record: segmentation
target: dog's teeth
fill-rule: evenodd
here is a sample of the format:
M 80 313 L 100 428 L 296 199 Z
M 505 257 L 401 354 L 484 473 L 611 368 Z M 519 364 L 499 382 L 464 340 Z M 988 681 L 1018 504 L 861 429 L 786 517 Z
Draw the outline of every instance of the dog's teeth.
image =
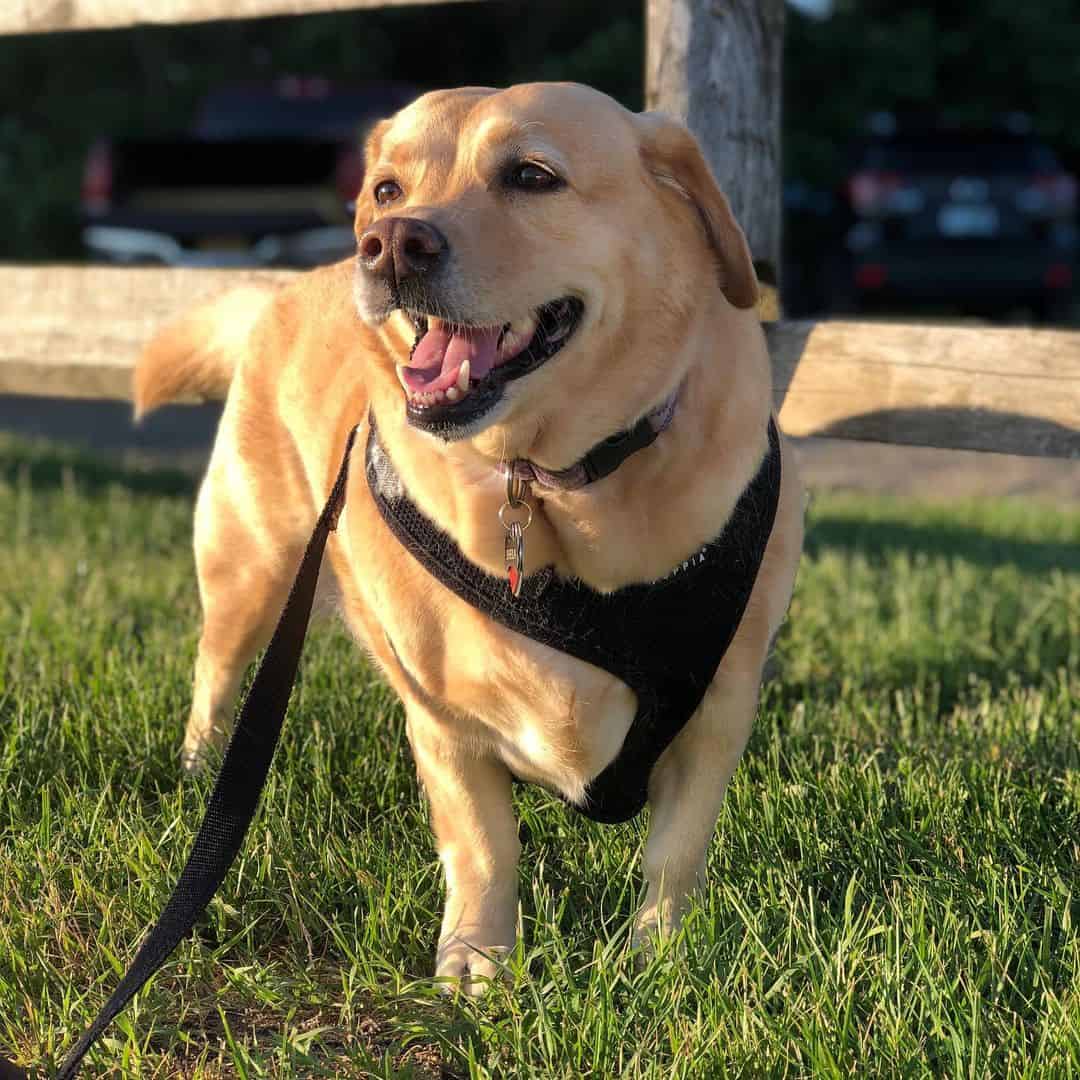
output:
M 450 386 L 445 393 L 446 400 L 452 403 L 457 402 L 462 395 L 461 395 L 456 386 Z
M 468 391 L 471 368 L 471 360 L 465 359 L 460 367 L 457 379 L 457 388 L 463 394 Z
M 438 390 L 434 392 L 434 397 L 437 403 L 442 403 L 445 399 L 445 392 L 442 390 Z

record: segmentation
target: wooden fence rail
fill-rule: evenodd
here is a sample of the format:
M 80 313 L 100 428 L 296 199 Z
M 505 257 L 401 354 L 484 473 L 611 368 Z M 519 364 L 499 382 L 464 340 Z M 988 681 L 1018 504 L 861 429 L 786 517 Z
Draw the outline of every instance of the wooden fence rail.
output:
M 1056 330 L 827 321 L 775 323 L 767 326 L 781 426 L 791 435 L 822 435 L 904 444 L 1080 459 L 1080 333 Z M 128 398 L 133 361 L 156 328 L 199 300 L 232 285 L 253 282 L 287 282 L 296 272 L 56 266 L 0 269 L 0 392 L 91 398 Z
M 429 3 L 433 0 L 0 0 L 0 33 L 14 34 L 107 28 L 145 24 L 166 24 L 351 10 Z M 437 0 L 442 3 L 468 0 Z

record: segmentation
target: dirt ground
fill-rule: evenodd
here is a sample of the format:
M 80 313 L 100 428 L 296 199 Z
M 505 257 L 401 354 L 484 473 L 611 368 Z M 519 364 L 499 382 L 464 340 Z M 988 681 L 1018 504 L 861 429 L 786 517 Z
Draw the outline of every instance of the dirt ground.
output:
M 1033 495 L 1061 503 L 1080 504 L 1080 461 L 1050 460 L 961 451 L 947 451 L 830 439 L 799 439 L 795 446 L 811 488 L 901 494 L 944 499 L 967 496 Z M 0 396 L 0 431 L 75 444 L 136 466 L 179 468 L 197 473 L 205 466 L 220 410 L 218 406 L 178 406 L 165 408 L 137 427 L 132 424 L 129 405 L 117 402 L 91 402 Z

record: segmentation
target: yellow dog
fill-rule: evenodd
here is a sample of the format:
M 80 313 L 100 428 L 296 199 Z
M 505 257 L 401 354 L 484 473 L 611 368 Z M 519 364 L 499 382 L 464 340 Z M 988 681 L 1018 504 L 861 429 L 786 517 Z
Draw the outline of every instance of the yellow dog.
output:
M 143 412 L 183 392 L 228 398 L 197 508 L 194 541 L 204 616 L 184 758 L 192 765 L 226 736 L 243 670 L 271 634 L 313 522 L 329 491 L 351 427 L 361 425 L 344 509 L 323 576 L 355 634 L 405 703 L 409 739 L 427 796 L 448 892 L 435 972 L 477 989 L 515 939 L 519 842 L 510 794 L 513 776 L 538 782 L 581 804 L 595 778 L 617 758 L 637 715 L 638 693 L 611 671 L 511 629 L 464 599 L 426 568 L 387 524 L 362 456 L 375 452 L 392 465 L 394 489 L 482 575 L 502 579 L 518 556 L 507 545 L 507 462 L 530 463 L 534 483 L 515 488 L 510 524 L 525 524 L 523 576 L 552 567 L 554 580 L 603 594 L 664 581 L 719 537 L 770 451 L 771 369 L 755 309 L 758 288 L 744 237 L 690 133 L 663 115 L 630 113 L 601 93 L 575 85 L 535 84 L 501 90 L 473 88 L 427 94 L 372 132 L 356 218 L 358 258 L 306 274 L 283 290 L 241 289 L 192 313 L 154 339 L 137 368 L 136 405 Z M 772 526 L 738 629 L 697 706 L 646 776 L 651 818 L 644 858 L 646 892 L 637 920 L 639 939 L 675 928 L 702 873 L 724 790 L 749 738 L 767 651 L 789 603 L 802 543 L 802 491 L 791 457 L 785 453 Z M 561 486 L 543 480 L 573 475 L 594 448 L 662 413 L 649 440 L 595 482 Z

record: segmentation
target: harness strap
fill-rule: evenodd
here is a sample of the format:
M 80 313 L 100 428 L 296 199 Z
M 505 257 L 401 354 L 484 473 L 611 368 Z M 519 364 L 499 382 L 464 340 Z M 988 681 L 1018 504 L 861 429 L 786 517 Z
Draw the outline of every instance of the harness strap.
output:
M 315 526 L 282 613 L 235 724 L 206 812 L 185 866 L 164 909 L 147 936 L 117 988 L 60 1067 L 55 1080 L 68 1080 L 75 1076 L 81 1060 L 106 1027 L 159 968 L 183 938 L 187 936 L 221 884 L 243 842 L 266 781 L 297 672 L 326 543 L 343 507 L 351 453 L 357 432 L 355 428 L 350 432 L 335 483 Z M 27 1074 L 0 1057 L 0 1080 L 23 1080 Z

